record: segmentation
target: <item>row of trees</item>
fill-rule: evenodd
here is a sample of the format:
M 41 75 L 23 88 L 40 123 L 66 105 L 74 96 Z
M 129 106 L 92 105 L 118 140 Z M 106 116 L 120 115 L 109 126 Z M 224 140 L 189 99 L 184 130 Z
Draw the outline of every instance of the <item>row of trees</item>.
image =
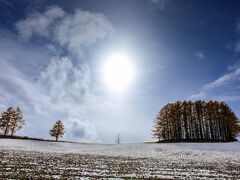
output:
M 18 106 L 15 110 L 13 107 L 9 107 L 7 110 L 1 113 L 0 122 L 0 130 L 4 131 L 3 132 L 3 135 L 6 136 L 10 133 L 10 137 L 14 135 L 16 131 L 20 130 L 25 124 L 26 126 L 25 120 L 23 120 L 23 114 L 19 107 Z M 63 136 L 65 132 L 63 123 L 59 120 L 58 120 L 50 131 L 49 130 L 50 135 L 56 138 L 56 141 L 58 141 L 59 137 L 63 137 Z
M 236 135 L 240 132 L 240 128 L 239 121 L 228 105 L 223 102 L 211 101 L 207 102 L 198 100 L 194 102 L 186 101 L 173 103 L 165 105 L 158 113 L 154 121 L 154 126 L 153 133 L 154 137 L 159 140 L 168 140 L 172 141 L 181 140 L 195 140 L 218 141 L 232 141 L 236 139 Z
M 11 131 L 11 136 L 13 136 L 16 131 L 21 129 L 26 123 L 25 124 L 25 120 L 23 120 L 23 116 L 21 111 L 19 107 L 18 106 L 15 110 L 13 107 L 9 107 L 7 110 L 7 111 L 1 113 L 0 122 L 0 128 L 3 132 L 4 136 L 8 135 Z

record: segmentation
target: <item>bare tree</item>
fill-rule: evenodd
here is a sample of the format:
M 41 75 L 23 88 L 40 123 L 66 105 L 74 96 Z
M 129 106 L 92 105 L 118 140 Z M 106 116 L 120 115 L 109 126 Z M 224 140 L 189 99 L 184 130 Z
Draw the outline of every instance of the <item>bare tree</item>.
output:
M 65 133 L 64 128 L 64 126 L 62 122 L 60 121 L 62 120 L 58 120 L 50 131 L 50 133 L 49 131 L 50 135 L 56 138 L 56 140 L 57 142 L 59 137 L 63 137 L 64 133 Z

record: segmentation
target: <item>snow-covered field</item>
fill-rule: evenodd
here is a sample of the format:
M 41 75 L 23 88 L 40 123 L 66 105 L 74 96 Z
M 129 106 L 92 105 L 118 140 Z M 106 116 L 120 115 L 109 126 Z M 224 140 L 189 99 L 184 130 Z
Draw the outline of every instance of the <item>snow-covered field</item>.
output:
M 26 140 L 4 139 L 0 139 L 0 179 L 8 178 L 15 179 L 24 178 L 37 179 L 82 179 L 121 178 L 125 179 L 134 178 L 160 178 L 173 179 L 177 178 L 208 179 L 206 178 L 219 179 L 240 179 L 240 142 L 226 143 L 180 143 L 150 144 L 143 143 L 139 144 L 122 144 L 118 145 L 96 144 L 74 143 L 50 142 Z

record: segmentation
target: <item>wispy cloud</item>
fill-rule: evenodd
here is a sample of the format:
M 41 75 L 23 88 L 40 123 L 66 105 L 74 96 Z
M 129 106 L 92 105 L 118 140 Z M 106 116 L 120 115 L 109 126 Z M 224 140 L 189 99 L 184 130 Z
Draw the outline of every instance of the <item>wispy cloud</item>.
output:
M 158 6 L 160 10 L 163 10 L 165 7 L 168 1 L 171 1 L 169 0 L 147 0 L 152 3 L 153 3 Z
M 236 102 L 240 100 L 240 95 L 232 96 L 222 95 L 224 96 L 219 96 L 215 98 L 219 101 L 232 102 Z
M 234 101 L 239 101 L 240 97 L 240 64 L 238 60 L 234 65 L 229 66 L 226 73 L 218 78 L 212 82 L 203 85 L 199 93 L 195 94 L 190 97 L 192 99 L 215 99 L 221 101 L 229 101 L 227 102 Z M 238 39 L 234 44 L 234 41 L 230 41 L 226 44 L 226 48 L 231 49 L 238 53 L 240 52 L 240 42 Z M 238 19 L 236 26 L 236 32 L 240 33 L 240 22 Z M 204 54 L 199 53 L 197 54 L 196 54 L 200 59 L 205 57 Z
M 196 56 L 200 59 L 204 59 L 205 58 L 205 54 L 202 52 L 196 52 Z
M 236 61 L 236 63 L 228 67 L 229 72 L 230 71 L 235 70 L 239 68 L 240 68 L 240 60 Z
M 236 42 L 234 46 L 234 51 L 237 53 L 239 53 L 240 51 L 240 40 Z
M 240 18 L 238 18 L 236 25 L 236 32 L 239 33 L 240 33 Z
M 202 87 L 200 92 L 191 96 L 191 99 L 217 99 L 223 101 L 235 101 L 239 99 L 240 95 L 239 87 L 240 81 L 240 68 L 235 68 L 237 69 L 233 69 L 232 72 L 230 72 L 220 77 L 214 81 L 210 83 L 206 84 Z
M 207 89 L 219 87 L 226 85 L 230 83 L 232 83 L 240 80 L 240 69 L 236 69 L 236 70 L 232 72 L 222 76 L 213 82 L 208 84 L 204 85 L 204 89 Z
M 231 41 L 230 41 L 226 44 L 226 48 L 230 49 L 236 52 L 236 53 L 240 53 L 240 41 L 238 38 L 237 40 Z M 240 31 L 240 19 L 238 19 L 236 25 L 236 31 L 239 35 Z

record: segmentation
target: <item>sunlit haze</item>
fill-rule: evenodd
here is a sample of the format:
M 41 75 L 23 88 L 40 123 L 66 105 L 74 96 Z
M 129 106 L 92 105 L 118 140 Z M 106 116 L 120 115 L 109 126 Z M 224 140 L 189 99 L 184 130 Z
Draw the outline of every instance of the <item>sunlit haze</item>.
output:
M 114 54 L 107 59 L 104 65 L 103 71 L 104 75 L 104 78 L 105 82 L 110 89 L 117 92 L 121 91 L 127 88 L 127 87 L 131 82 L 133 79 L 134 74 L 134 70 L 133 66 L 127 56 L 126 56 L 122 54 Z

